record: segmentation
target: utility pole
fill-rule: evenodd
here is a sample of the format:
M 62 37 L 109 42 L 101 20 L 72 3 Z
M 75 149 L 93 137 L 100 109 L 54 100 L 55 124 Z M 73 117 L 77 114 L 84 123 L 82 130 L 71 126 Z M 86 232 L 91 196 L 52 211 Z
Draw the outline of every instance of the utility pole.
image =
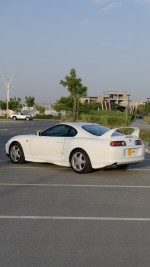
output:
M 15 75 L 15 73 L 14 73 L 9 81 L 6 81 L 4 78 L 3 74 L 1 72 L 1 76 L 6 90 L 6 94 L 7 104 L 7 119 L 9 116 L 9 110 L 8 105 L 10 98 L 10 93 L 11 83 Z
M 127 100 L 126 113 L 126 119 L 128 119 L 129 111 L 129 100 L 130 94 L 127 95 Z

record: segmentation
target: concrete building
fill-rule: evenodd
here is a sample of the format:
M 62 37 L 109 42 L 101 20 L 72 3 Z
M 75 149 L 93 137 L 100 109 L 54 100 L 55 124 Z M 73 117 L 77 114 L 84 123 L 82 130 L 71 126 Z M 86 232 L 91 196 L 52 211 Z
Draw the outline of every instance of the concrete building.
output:
M 131 96 L 127 93 L 129 92 L 125 92 L 111 91 L 105 91 L 107 92 L 103 92 L 103 96 L 102 96 L 104 101 L 112 102 L 118 105 L 120 105 L 127 106 L 129 101 L 129 96 Z
M 113 91 L 105 91 L 102 96 L 93 97 L 95 96 L 89 97 L 91 96 L 87 97 L 80 98 L 81 103 L 85 103 L 96 102 L 101 103 L 106 102 L 110 104 L 110 106 L 112 102 L 113 103 L 119 105 L 125 106 L 127 107 L 129 103 L 129 96 L 131 96 L 127 93 L 129 92 Z

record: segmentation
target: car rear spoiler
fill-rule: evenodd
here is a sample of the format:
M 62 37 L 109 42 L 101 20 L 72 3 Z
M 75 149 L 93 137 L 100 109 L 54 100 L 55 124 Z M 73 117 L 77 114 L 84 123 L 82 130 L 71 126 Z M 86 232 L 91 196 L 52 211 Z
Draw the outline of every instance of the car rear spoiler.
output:
M 119 128 L 110 129 L 109 131 L 102 135 L 103 138 L 110 139 L 113 133 L 118 130 L 123 129 L 133 129 L 133 133 L 129 135 L 131 136 L 135 136 L 139 138 L 139 134 L 140 130 L 138 127 L 117 127 Z

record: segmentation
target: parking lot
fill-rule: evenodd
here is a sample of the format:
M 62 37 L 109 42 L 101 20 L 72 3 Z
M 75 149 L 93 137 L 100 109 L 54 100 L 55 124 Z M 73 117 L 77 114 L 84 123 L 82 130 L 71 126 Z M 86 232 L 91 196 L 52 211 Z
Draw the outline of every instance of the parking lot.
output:
M 50 164 L 27 163 L 22 165 L 18 165 L 12 164 L 5 154 L 4 146 L 7 140 L 12 136 L 19 134 L 36 133 L 36 131 L 44 129 L 55 123 L 55 121 L 20 121 L 0 122 L 0 267 L 24 267 L 28 266 L 37 267 L 127 267 L 150 267 L 150 214 L 150 158 L 148 155 L 144 162 L 137 165 L 131 166 L 125 170 L 107 169 L 109 170 L 98 170 L 88 174 L 82 175 L 77 174 L 70 168 L 61 167 Z

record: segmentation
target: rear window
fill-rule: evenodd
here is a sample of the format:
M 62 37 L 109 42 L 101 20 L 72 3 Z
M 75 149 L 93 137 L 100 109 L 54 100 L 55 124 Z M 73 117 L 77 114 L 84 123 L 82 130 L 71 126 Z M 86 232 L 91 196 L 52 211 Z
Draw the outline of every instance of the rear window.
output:
M 93 135 L 97 136 L 101 136 L 110 130 L 110 128 L 100 125 L 94 125 L 90 124 L 92 125 L 86 125 L 82 126 L 83 129 Z M 114 136 L 119 136 L 124 135 L 124 134 L 118 131 L 116 131 L 111 135 Z
M 96 136 L 100 136 L 104 134 L 105 133 L 111 129 L 109 128 L 104 126 L 98 125 L 94 125 L 90 124 L 92 125 L 86 125 L 82 126 L 83 129 L 91 134 L 95 135 Z

